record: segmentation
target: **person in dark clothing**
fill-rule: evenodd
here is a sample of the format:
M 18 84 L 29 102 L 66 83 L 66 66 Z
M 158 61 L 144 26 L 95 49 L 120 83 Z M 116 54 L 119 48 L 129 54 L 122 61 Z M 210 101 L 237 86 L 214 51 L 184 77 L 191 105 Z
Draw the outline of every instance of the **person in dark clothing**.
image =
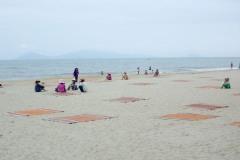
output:
M 41 85 L 39 80 L 36 80 L 35 83 L 35 92 L 37 92 L 46 91 L 44 86 L 42 84 Z
M 73 75 L 74 77 L 76 82 L 78 82 L 78 77 L 79 73 L 78 68 L 75 68 L 74 73 L 73 71 Z
M 67 90 L 73 89 L 71 90 L 77 90 L 78 89 L 77 86 L 75 79 L 72 79 L 72 83 L 69 85 Z

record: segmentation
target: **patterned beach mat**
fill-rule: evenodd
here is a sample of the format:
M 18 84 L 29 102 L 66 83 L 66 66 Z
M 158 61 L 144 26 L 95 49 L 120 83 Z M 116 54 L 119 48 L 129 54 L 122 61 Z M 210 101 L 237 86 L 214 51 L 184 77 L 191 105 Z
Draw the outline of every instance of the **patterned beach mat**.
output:
M 201 76 L 203 77 L 198 77 L 201 78 L 213 78 L 213 77 Z
M 191 82 L 193 80 L 173 80 L 173 82 Z
M 61 122 L 65 123 L 70 124 L 81 122 L 87 122 L 91 121 L 102 120 L 114 118 L 114 117 L 105 116 L 99 115 L 93 115 L 85 114 L 83 115 L 68 116 L 62 117 L 51 118 L 47 119 L 47 120 L 55 122 Z
M 235 96 L 240 96 L 240 93 L 235 93 L 237 94 L 232 94 Z
M 64 112 L 64 111 L 55 110 L 47 109 L 34 109 L 32 110 L 25 110 L 13 112 L 7 112 L 6 114 L 10 115 L 23 116 L 39 115 L 50 114 Z
M 67 96 L 76 95 L 80 95 L 80 91 L 75 91 L 79 93 L 67 92 L 57 92 L 48 94 L 48 95 L 57 96 L 55 97 L 63 96 Z
M 169 114 L 158 118 L 168 119 L 172 119 L 183 120 L 193 121 L 204 120 L 218 117 L 219 116 L 209 115 L 202 115 L 198 114 L 186 113 L 182 114 L 184 113 L 180 113 L 176 114 Z
M 134 102 L 143 100 L 147 100 L 142 98 L 127 97 L 120 97 L 122 98 L 111 99 L 108 101 L 113 102 L 119 102 L 123 103 Z
M 222 79 L 211 79 L 211 81 L 225 81 Z
M 196 88 L 209 89 L 220 89 L 222 87 L 218 86 L 199 86 L 201 87 L 196 87 Z
M 155 85 L 157 83 L 131 83 L 133 84 L 129 84 L 131 85 L 144 86 L 151 85 Z
M 240 126 L 240 122 L 235 122 L 231 123 L 231 125 L 235 125 Z
M 230 106 L 219 106 L 215 105 L 201 104 L 191 104 L 186 106 L 189 106 L 187 107 L 198 108 L 210 110 L 213 110 L 221 108 L 226 108 Z

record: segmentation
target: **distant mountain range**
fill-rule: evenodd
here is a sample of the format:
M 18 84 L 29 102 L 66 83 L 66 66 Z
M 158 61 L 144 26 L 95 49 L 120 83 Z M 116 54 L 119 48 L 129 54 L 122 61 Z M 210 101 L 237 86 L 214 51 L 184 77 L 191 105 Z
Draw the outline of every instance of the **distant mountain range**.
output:
M 16 59 L 21 60 L 26 60 L 41 59 L 50 59 L 50 57 L 43 55 L 35 53 L 27 53 L 25 54 L 24 54 L 16 58 Z
M 15 59 L 22 60 L 26 60 L 43 59 L 106 59 L 123 58 L 154 58 L 153 56 L 143 55 L 124 54 L 121 54 L 113 52 L 105 51 L 87 50 L 80 50 L 82 51 L 73 52 L 57 56 L 46 56 L 41 54 L 35 53 L 27 53 L 20 56 Z

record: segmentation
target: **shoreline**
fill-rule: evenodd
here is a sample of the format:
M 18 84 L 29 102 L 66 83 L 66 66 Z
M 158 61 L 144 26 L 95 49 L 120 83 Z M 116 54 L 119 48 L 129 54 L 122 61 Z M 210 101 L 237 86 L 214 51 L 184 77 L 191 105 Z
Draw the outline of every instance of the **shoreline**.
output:
M 44 76 L 36 78 L 32 78 L 18 79 L 12 79 L 0 80 L 1 83 L 13 82 L 18 81 L 31 81 L 40 79 L 44 80 L 55 79 L 68 79 L 73 76 L 67 75 L 61 75 L 63 76 L 58 75 L 56 76 Z M 160 72 L 160 77 L 161 75 L 178 74 L 196 74 L 207 73 L 222 72 L 233 71 L 240 70 L 240 69 L 236 68 L 232 69 L 220 70 L 215 70 L 199 71 L 194 71 L 178 72 Z M 79 77 L 91 77 L 102 76 L 106 76 L 107 74 L 108 73 L 104 73 L 104 75 L 101 75 L 99 71 L 99 74 L 95 73 L 85 74 L 80 74 Z M 121 76 L 121 73 L 114 73 L 111 75 L 116 76 Z M 137 74 L 127 74 L 131 76 L 137 75 Z M 144 74 L 138 74 L 140 75 L 145 76 Z M 148 74 L 151 75 L 153 74 Z

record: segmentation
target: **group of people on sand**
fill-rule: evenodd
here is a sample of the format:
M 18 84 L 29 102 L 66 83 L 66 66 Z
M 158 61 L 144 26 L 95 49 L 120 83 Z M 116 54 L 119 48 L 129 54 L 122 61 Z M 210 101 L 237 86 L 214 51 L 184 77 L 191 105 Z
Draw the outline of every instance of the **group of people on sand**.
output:
M 150 65 L 149 70 L 150 73 L 149 74 L 147 70 L 145 70 L 144 75 L 154 74 L 152 75 L 155 77 L 159 76 L 159 71 L 160 70 L 156 69 L 155 73 L 152 69 Z
M 66 86 L 65 83 L 61 78 L 58 83 L 56 88 L 55 89 L 56 92 L 61 92 L 59 93 L 67 92 L 67 90 L 78 90 L 78 89 L 82 92 L 87 92 L 87 86 L 85 82 L 85 79 L 80 79 L 79 83 L 77 83 L 75 79 L 74 80 L 73 78 L 71 83 L 67 88 L 66 90 Z M 45 83 L 40 83 L 40 80 L 36 80 L 35 83 L 35 92 L 47 91 L 46 90 L 44 84 Z
M 78 81 L 78 77 L 79 73 L 78 68 L 75 68 L 73 74 L 74 79 L 73 77 L 71 84 L 68 85 L 67 89 L 66 88 L 65 82 L 61 79 L 60 79 L 56 88 L 55 89 L 56 92 L 67 92 L 67 90 L 77 90 L 79 89 L 82 92 L 87 92 L 87 86 L 85 82 L 85 79 L 80 79 L 79 84 Z M 44 84 L 43 82 L 42 84 L 40 80 L 36 80 L 35 83 L 35 92 L 47 91 L 46 90 Z M 224 81 L 224 82 L 221 88 L 230 89 L 231 87 L 229 80 L 229 78 L 225 78 Z M 129 78 L 126 71 L 122 75 L 122 80 L 128 80 Z M 109 72 L 106 77 L 105 81 L 110 81 L 112 80 L 112 76 Z M 159 76 L 159 71 L 157 68 L 153 76 L 155 77 Z M 140 72 L 140 67 L 138 67 L 137 70 L 137 74 L 141 73 Z M 146 69 L 144 75 L 148 75 L 149 74 Z M 149 71 L 152 71 L 153 74 L 153 71 L 151 67 L 151 65 L 149 68 Z M 102 70 L 101 73 L 102 76 L 104 74 Z M 232 62 L 231 64 L 231 68 L 233 66 Z M 2 84 L 0 84 L 0 89 L 2 86 Z
M 124 72 L 122 75 L 122 80 L 128 80 L 129 79 L 127 73 L 128 72 Z M 112 76 L 109 72 L 106 77 L 105 81 L 111 81 L 112 80 Z M 104 75 L 102 73 L 104 72 L 101 72 L 101 75 Z
M 80 79 L 79 83 L 77 83 L 78 81 L 78 77 L 79 73 L 78 68 L 75 68 L 74 73 L 73 71 L 73 76 L 75 78 L 73 78 L 71 83 L 66 90 L 66 87 L 65 83 L 61 78 L 59 81 L 56 88 L 55 89 L 56 93 L 57 92 L 63 93 L 68 91 L 67 90 L 78 90 L 78 89 L 82 92 L 87 92 L 88 89 L 86 83 L 85 84 L 85 79 Z M 36 80 L 35 83 L 35 92 L 47 91 L 45 89 L 44 83 L 40 83 L 40 80 Z

